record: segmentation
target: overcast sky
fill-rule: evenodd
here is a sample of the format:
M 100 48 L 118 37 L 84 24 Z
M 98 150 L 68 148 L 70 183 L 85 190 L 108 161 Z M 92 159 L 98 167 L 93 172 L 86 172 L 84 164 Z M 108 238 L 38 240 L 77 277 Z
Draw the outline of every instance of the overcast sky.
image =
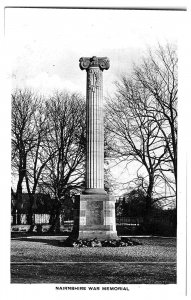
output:
M 44 94 L 49 94 L 55 89 L 65 89 L 71 91 L 80 91 L 85 96 L 86 72 L 79 69 L 79 58 L 83 56 L 105 56 L 109 57 L 111 66 L 109 70 L 104 71 L 104 95 L 112 94 L 115 90 L 113 82 L 118 79 L 122 73 L 130 72 L 133 62 L 138 62 L 146 51 L 148 47 L 152 48 L 156 46 L 158 42 L 162 44 L 168 42 L 176 43 L 182 30 L 180 25 L 183 17 L 183 12 L 167 11 L 134 11 L 91 10 L 47 9 L 21 9 L 7 8 L 5 14 L 5 33 L 11 65 L 11 70 L 10 75 L 13 87 L 29 87 Z M 117 168 L 114 173 L 118 181 L 123 181 L 128 176 L 124 176 L 123 169 Z M 134 170 L 128 172 L 129 179 L 133 175 Z
M 24 86 L 31 87 L 38 90 L 43 93 L 48 93 L 55 89 L 64 89 L 80 91 L 85 95 L 85 78 L 86 74 L 79 69 L 79 58 L 82 56 L 108 56 L 112 65 L 109 70 L 104 72 L 104 91 L 105 95 L 114 90 L 113 82 L 120 77 L 120 73 L 129 72 L 133 61 L 137 61 L 148 47 L 156 46 L 158 42 L 163 43 L 167 41 L 172 42 L 176 42 L 179 29 L 179 22 L 182 12 L 156 11 L 128 11 L 92 10 L 40 9 L 15 9 L 7 8 L 5 16 L 5 32 L 12 60 L 12 78 L 13 86 Z

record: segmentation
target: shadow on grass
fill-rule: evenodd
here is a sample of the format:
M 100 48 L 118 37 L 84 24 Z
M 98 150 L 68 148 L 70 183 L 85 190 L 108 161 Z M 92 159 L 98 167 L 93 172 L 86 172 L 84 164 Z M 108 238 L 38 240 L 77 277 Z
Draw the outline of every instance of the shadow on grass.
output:
M 62 242 L 63 241 L 64 241 L 66 237 L 62 239 L 50 238 L 46 237 L 48 238 L 43 238 L 43 236 L 41 237 L 36 238 L 32 236 L 28 236 L 26 237 L 19 237 L 15 239 L 18 241 L 22 241 L 31 242 L 42 243 L 53 246 L 59 247 L 63 247 Z
M 63 236 L 63 235 L 59 237 L 57 235 L 56 237 L 53 235 L 48 238 L 47 235 L 45 238 L 44 236 L 40 237 L 36 237 L 33 235 L 30 235 L 26 236 L 19 236 L 14 238 L 14 240 L 20 241 L 31 242 L 42 243 L 44 244 L 53 246 L 58 247 L 98 247 L 95 245 L 96 246 L 88 245 L 88 239 L 86 242 L 86 240 L 81 242 L 76 240 L 69 236 L 69 240 L 67 240 L 67 236 Z M 120 241 L 115 240 L 107 242 L 106 240 L 98 244 L 103 246 L 99 246 L 99 248 L 106 247 L 116 247 L 114 248 L 123 247 L 127 247 L 131 246 L 142 245 L 138 240 L 122 237 L 118 240 Z M 73 242 L 75 242 L 75 246 L 73 244 Z

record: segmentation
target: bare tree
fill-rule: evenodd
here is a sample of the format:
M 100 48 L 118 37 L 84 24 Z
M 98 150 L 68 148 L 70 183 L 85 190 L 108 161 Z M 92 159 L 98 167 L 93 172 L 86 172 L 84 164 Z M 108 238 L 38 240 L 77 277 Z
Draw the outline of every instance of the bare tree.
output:
M 22 90 L 16 89 L 12 94 L 12 148 L 12 170 L 14 178 L 17 180 L 16 190 L 14 192 L 14 188 L 12 188 L 12 194 L 14 196 L 16 203 L 15 207 L 19 210 L 22 208 L 22 199 L 23 181 L 26 175 L 27 165 L 27 161 L 29 153 L 35 146 L 37 141 L 36 130 L 36 125 L 34 121 L 34 117 L 36 113 L 38 105 L 38 97 L 33 94 L 30 90 Z
M 135 79 L 140 85 L 144 89 L 145 89 L 149 97 L 153 99 L 152 103 L 148 108 L 147 113 L 154 121 L 157 125 L 160 131 L 163 136 L 169 156 L 169 165 L 174 176 L 176 187 L 177 185 L 177 100 L 178 86 L 177 65 L 178 61 L 176 51 L 176 47 L 172 45 L 167 44 L 164 48 L 160 44 L 158 48 L 153 54 L 150 50 L 148 58 L 143 60 L 143 64 L 139 67 L 135 67 Z M 166 170 L 161 168 L 164 177 Z
M 12 189 L 12 194 L 16 201 L 16 208 L 21 211 L 22 207 L 22 198 L 23 184 L 26 183 L 26 187 L 28 192 L 30 203 L 28 218 L 32 226 L 32 216 L 36 208 L 35 195 L 37 191 L 45 191 L 51 194 L 56 200 L 57 205 L 56 214 L 57 219 L 62 201 L 69 195 L 72 190 L 83 187 L 84 181 L 83 171 L 84 167 L 85 149 L 85 104 L 83 98 L 76 94 L 58 93 L 46 101 L 36 96 L 30 90 L 15 90 L 12 95 L 12 167 L 13 177 L 18 179 L 16 190 Z
M 76 94 L 61 93 L 57 93 L 46 102 L 46 109 L 48 116 L 48 124 L 49 128 L 47 137 L 44 145 L 46 154 L 48 160 L 42 176 L 42 185 L 49 191 L 56 201 L 55 212 L 52 229 L 54 231 L 57 225 L 61 207 L 64 200 L 72 190 L 82 188 L 84 181 L 85 144 L 85 104 L 83 98 Z
M 148 214 L 151 209 L 152 203 L 167 198 L 157 194 L 158 187 L 162 184 L 164 189 L 164 182 L 168 184 L 169 190 L 173 191 L 173 185 L 168 177 L 169 172 L 173 172 L 176 180 L 177 173 L 176 166 L 176 153 L 177 113 L 176 109 L 177 93 L 176 64 L 177 62 L 175 50 L 167 44 L 166 49 L 160 46 L 155 55 L 150 51 L 148 58 L 143 60 L 142 66 L 134 66 L 134 73 L 130 76 L 123 76 L 117 84 L 117 90 L 116 97 L 108 100 L 107 109 L 108 130 L 110 131 L 110 146 L 114 156 L 120 161 L 125 161 L 127 165 L 131 163 L 137 162 L 137 170 L 136 183 L 146 191 L 146 204 Z M 173 194 L 168 198 L 174 198 Z
M 146 192 L 147 198 L 146 203 L 148 214 L 152 207 L 154 188 L 157 184 L 159 180 L 160 168 L 162 162 L 164 162 L 166 152 L 166 148 L 161 143 L 161 137 L 159 134 L 159 130 L 153 120 L 147 117 L 146 113 L 142 111 L 140 115 L 140 112 L 142 99 L 142 95 L 136 90 L 134 85 L 130 82 L 126 82 L 126 88 L 128 88 L 128 98 L 125 94 L 125 98 L 121 95 L 118 96 L 117 100 L 110 100 L 107 112 L 108 127 L 111 133 L 112 141 L 111 147 L 114 155 L 120 162 L 124 161 L 127 165 L 136 161 L 137 163 L 137 179 Z M 145 178 L 141 175 L 145 173 Z M 141 172 L 144 167 L 143 173 Z
M 39 193 L 39 186 L 42 180 L 42 174 L 48 162 L 54 154 L 54 152 L 48 155 L 45 148 L 46 142 L 48 135 L 48 115 L 45 109 L 45 100 L 40 98 L 39 97 L 38 107 L 33 117 L 33 121 L 35 129 L 36 139 L 34 147 L 32 147 L 28 153 L 26 170 L 25 174 L 25 178 L 27 191 L 29 196 L 30 204 L 28 215 L 28 221 L 31 226 L 33 222 L 32 218 L 33 214 L 37 208 L 36 199 L 35 195 L 38 190 Z M 32 226 L 31 229 L 32 231 Z

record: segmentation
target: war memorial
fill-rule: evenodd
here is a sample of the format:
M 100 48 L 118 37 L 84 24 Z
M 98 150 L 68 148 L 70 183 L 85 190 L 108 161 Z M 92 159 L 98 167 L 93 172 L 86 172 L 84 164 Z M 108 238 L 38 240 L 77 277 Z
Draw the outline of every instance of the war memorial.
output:
M 96 238 L 102 240 L 118 239 L 116 230 L 115 211 L 115 201 L 114 197 L 106 193 L 104 189 L 104 133 L 103 110 L 103 71 L 109 69 L 110 65 L 109 59 L 106 57 L 99 57 L 93 56 L 92 58 L 88 57 L 84 57 L 80 58 L 79 65 L 81 70 L 86 70 L 87 74 L 86 99 L 86 133 L 87 137 L 86 156 L 86 188 L 83 194 L 76 196 L 75 212 L 74 229 L 72 235 L 75 235 L 79 239 L 91 239 Z

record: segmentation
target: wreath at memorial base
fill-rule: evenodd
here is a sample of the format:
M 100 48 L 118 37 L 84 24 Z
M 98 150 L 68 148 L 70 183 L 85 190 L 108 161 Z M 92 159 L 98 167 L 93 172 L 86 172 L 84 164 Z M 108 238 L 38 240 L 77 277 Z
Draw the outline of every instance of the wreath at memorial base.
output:
M 62 245 L 66 247 L 77 247 L 75 248 L 84 247 L 123 247 L 141 245 L 141 244 L 139 241 L 124 237 L 124 238 L 119 239 L 115 240 L 107 240 L 101 241 L 96 238 L 92 239 L 67 239 L 67 240 L 62 242 Z

